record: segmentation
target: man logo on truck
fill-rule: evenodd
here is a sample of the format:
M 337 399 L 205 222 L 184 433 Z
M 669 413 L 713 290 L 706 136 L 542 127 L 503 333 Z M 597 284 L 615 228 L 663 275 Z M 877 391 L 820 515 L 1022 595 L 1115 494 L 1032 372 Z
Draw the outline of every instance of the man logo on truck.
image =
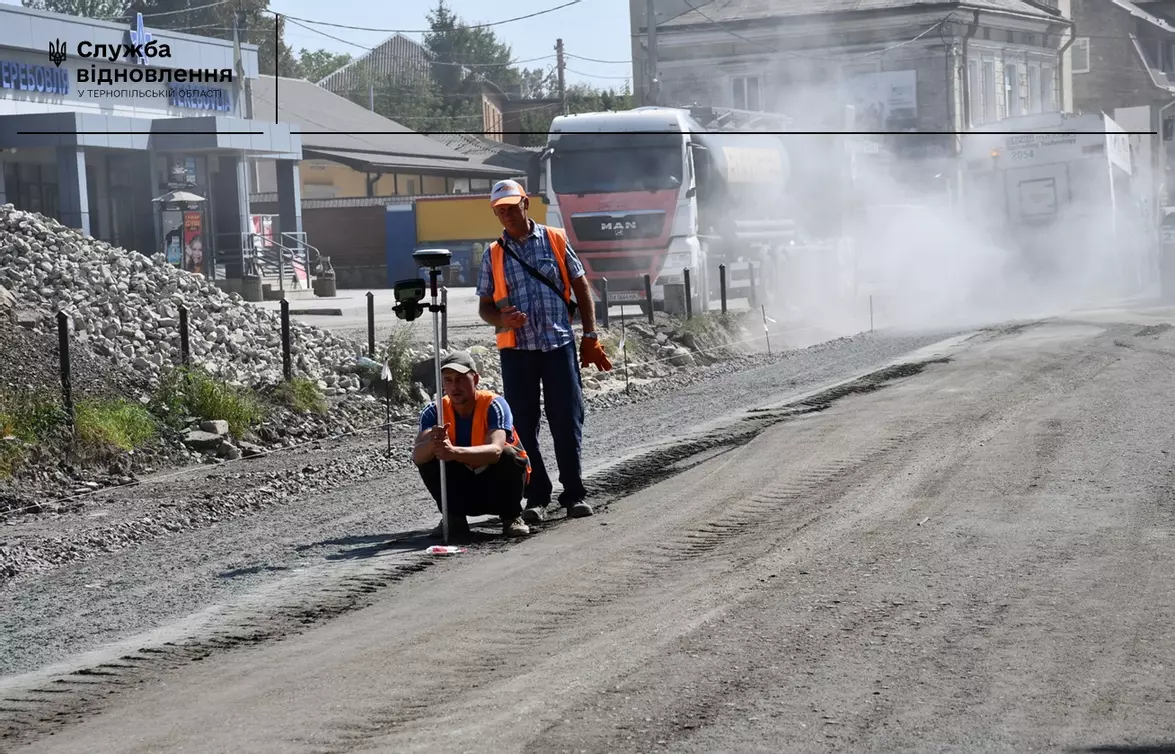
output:
M 610 230 L 614 231 L 615 235 L 619 236 L 623 235 L 626 230 L 637 230 L 637 225 L 635 221 L 618 221 L 614 222 L 601 222 L 601 230 Z

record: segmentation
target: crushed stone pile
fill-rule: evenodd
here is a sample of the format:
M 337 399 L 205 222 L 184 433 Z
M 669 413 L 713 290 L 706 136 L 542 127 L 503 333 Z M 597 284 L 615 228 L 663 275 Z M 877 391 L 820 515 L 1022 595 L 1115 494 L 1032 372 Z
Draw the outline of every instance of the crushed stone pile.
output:
M 179 306 L 188 308 L 192 360 L 231 384 L 249 387 L 273 386 L 282 379 L 282 360 L 280 314 L 246 303 L 239 295 L 226 293 L 204 278 L 174 268 L 160 255 L 152 258 L 99 241 L 38 214 L 21 211 L 9 204 L 0 206 L 0 283 L 12 295 L 20 324 L 35 331 L 54 331 L 56 313 L 63 310 L 71 319 L 72 341 L 111 361 L 126 377 L 127 384 L 146 387 L 157 384 L 162 373 L 180 362 Z M 326 395 L 354 394 L 362 388 L 354 365 L 360 346 L 322 330 L 291 320 L 291 351 L 295 373 L 324 383 Z

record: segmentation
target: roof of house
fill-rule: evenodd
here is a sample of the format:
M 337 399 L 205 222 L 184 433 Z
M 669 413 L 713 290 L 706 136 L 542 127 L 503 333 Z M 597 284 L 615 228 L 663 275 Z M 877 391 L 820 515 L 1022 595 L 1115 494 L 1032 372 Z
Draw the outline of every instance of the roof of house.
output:
M 419 43 L 399 33 L 395 33 L 376 46 L 332 72 L 316 83 L 320 86 L 345 95 L 340 89 L 353 85 L 358 72 L 364 70 L 388 76 L 405 75 L 411 77 L 428 76 L 431 62 L 427 49 Z
M 1116 5 L 1137 18 L 1141 19 L 1162 30 L 1168 32 L 1175 32 L 1175 28 L 1167 21 L 1139 7 L 1139 5 L 1127 0 L 1110 0 Z M 1141 3 L 1147 0 L 1140 0 Z
M 436 134 L 429 137 L 453 149 L 466 155 L 473 161 L 483 165 L 502 168 L 514 171 L 516 175 L 526 175 L 533 155 L 541 148 L 526 148 L 491 140 L 474 134 Z
M 697 5 L 695 9 L 663 23 L 658 28 L 720 23 L 735 23 L 763 19 L 895 10 L 931 10 L 935 8 L 947 9 L 961 7 L 1049 18 L 1059 17 L 1059 12 L 1050 12 L 1035 4 L 1021 0 L 964 0 L 960 2 L 945 2 L 941 0 L 788 0 L 784 3 L 777 0 L 711 0 Z
M 320 157 L 363 164 L 374 170 L 412 169 L 437 174 L 483 177 L 509 176 L 511 171 L 480 163 L 445 145 L 306 80 L 262 75 L 251 82 L 255 116 L 276 111 L 278 121 L 296 125 L 301 134 L 303 153 L 307 158 Z

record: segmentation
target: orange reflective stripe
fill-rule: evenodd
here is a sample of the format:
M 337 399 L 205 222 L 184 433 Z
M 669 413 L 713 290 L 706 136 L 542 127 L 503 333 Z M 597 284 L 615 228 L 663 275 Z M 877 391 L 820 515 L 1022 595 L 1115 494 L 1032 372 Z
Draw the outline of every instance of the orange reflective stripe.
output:
M 490 256 L 493 286 L 492 296 L 495 304 L 499 310 L 510 305 L 508 285 L 506 281 L 505 266 L 504 262 L 505 252 L 500 243 L 494 242 L 490 247 Z M 513 329 L 506 327 L 497 327 L 496 332 L 496 344 L 499 350 L 516 347 L 517 339 Z
M 570 303 L 572 292 L 570 279 L 566 261 L 566 255 L 567 241 L 566 236 L 561 229 L 557 229 L 544 226 L 546 230 L 548 239 L 559 268 L 564 286 L 563 297 L 566 302 Z

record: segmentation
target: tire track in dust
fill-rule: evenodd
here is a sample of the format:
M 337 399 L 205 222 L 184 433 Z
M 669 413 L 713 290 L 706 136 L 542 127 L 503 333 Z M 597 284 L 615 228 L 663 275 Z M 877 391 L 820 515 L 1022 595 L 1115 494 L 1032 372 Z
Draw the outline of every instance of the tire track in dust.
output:
M 470 649 L 465 656 L 443 658 L 453 669 L 435 677 L 436 662 L 430 659 L 403 675 L 408 679 L 427 678 L 430 671 L 435 675 L 422 685 L 402 688 L 395 698 L 370 711 L 364 725 L 371 738 L 392 734 L 409 738 L 457 707 L 463 715 L 476 714 L 465 698 L 453 698 L 452 690 L 508 681 L 530 671 L 534 665 L 548 660 L 565 647 L 567 626 L 584 626 L 585 613 L 625 603 L 642 603 L 649 589 L 664 589 L 666 580 L 682 576 L 681 563 L 720 556 L 733 563 L 724 545 L 757 537 L 767 528 L 777 529 L 780 518 L 794 516 L 794 511 L 777 501 L 806 502 L 819 508 L 803 526 L 817 520 L 833 500 L 862 475 L 876 475 L 878 466 L 891 467 L 885 458 L 917 437 L 937 431 L 940 422 L 905 422 L 905 426 L 839 460 L 769 483 L 763 492 L 724 510 L 717 518 L 704 522 L 687 522 L 682 532 L 658 537 L 659 545 L 641 552 L 639 559 L 628 557 L 603 560 L 603 566 L 588 573 L 576 572 L 572 581 L 548 593 L 542 606 L 525 606 L 506 615 L 495 609 L 470 620 L 479 630 L 462 640 Z M 334 744 L 313 749 L 318 754 L 342 754 L 365 740 L 353 726 L 340 726 Z M 872 392 L 882 384 L 871 381 L 868 388 L 845 392 Z M 399 751 L 396 740 L 383 739 L 380 744 Z M 474 659 L 488 654 L 497 660 L 480 664 Z M 492 646 L 489 653 L 475 653 L 474 647 Z M 813 405 L 829 406 L 832 402 L 812 400 Z
M 524 609 L 509 616 L 493 615 L 478 632 L 481 649 L 458 662 L 435 663 L 423 650 L 413 654 L 404 694 L 379 709 L 380 724 L 357 724 L 339 732 L 338 744 L 299 741 L 321 752 L 345 751 L 353 744 L 424 718 L 444 699 L 439 689 L 466 686 L 473 679 L 487 679 L 508 663 L 523 673 L 528 657 L 559 650 L 558 633 L 579 615 L 629 598 L 662 578 L 683 561 L 713 554 L 723 543 L 762 529 L 761 517 L 780 508 L 780 499 L 792 500 L 850 477 L 853 467 L 894 450 L 901 438 L 870 446 L 839 463 L 824 466 L 787 487 L 771 488 L 726 512 L 717 523 L 700 524 L 682 534 L 671 547 L 642 555 L 639 569 L 620 558 L 552 595 L 547 606 Z M 173 671 L 219 652 L 228 652 L 301 633 L 319 623 L 373 603 L 374 596 L 410 576 L 435 566 L 438 561 L 400 558 L 390 563 L 357 562 L 313 571 L 302 584 L 282 582 L 283 593 L 294 592 L 275 608 L 262 595 L 230 609 L 220 625 L 202 628 L 181 639 L 141 647 L 120 657 L 118 662 L 97 664 L 0 692 L 0 740 L 13 745 L 26 742 L 101 711 L 121 689 L 132 687 L 153 672 Z M 615 501 L 753 440 L 763 431 L 790 418 L 824 410 L 843 397 L 874 392 L 893 380 L 916 375 L 932 364 L 950 362 L 941 358 L 891 366 L 778 409 L 752 411 L 726 428 L 648 449 L 605 469 L 585 481 L 606 508 Z M 496 541 L 476 548 L 492 551 L 510 546 Z M 425 688 L 412 689 L 408 679 L 428 679 Z

